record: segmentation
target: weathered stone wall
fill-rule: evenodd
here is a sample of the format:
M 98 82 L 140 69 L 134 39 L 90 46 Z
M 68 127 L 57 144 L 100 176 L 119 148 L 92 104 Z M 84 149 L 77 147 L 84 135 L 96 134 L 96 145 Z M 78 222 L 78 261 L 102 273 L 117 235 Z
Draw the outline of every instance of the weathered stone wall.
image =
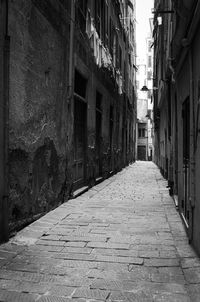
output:
M 9 3 L 9 34 L 11 38 L 10 69 L 10 119 L 9 123 L 10 135 L 10 149 L 9 156 L 10 178 L 9 211 L 10 222 L 15 222 L 48 210 L 63 200 L 65 194 L 69 194 L 71 178 L 70 172 L 67 167 L 70 155 L 70 149 L 72 133 L 72 117 L 71 108 L 67 101 L 67 93 L 69 45 L 69 25 L 67 21 L 62 21 L 64 10 L 59 1 L 48 1 L 48 8 L 45 1 L 14 0 Z
M 74 166 L 73 139 L 73 126 L 74 122 L 73 111 L 73 97 L 69 98 L 69 76 L 70 12 L 69 1 L 55 0 L 14 0 L 10 2 L 9 13 L 9 34 L 11 38 L 10 71 L 10 78 L 9 165 L 10 176 L 9 201 L 9 216 L 11 228 L 16 228 L 16 224 L 26 223 L 31 217 L 46 212 L 68 198 L 74 188 L 72 170 Z M 82 27 L 77 22 L 74 33 L 74 43 L 72 81 L 76 81 L 73 77 L 77 70 L 87 82 L 87 92 L 84 100 L 87 104 L 87 143 L 84 155 L 84 181 L 81 185 L 93 186 L 100 175 L 104 178 L 110 176 L 110 172 L 117 172 L 124 166 L 131 157 L 129 144 L 130 140 L 128 131 L 126 141 L 125 134 L 127 125 L 125 121 L 127 117 L 124 109 L 125 93 L 121 95 L 112 71 L 104 67 L 97 66 L 88 38 Z M 102 96 L 102 128 L 99 136 L 100 144 L 96 142 L 96 94 L 97 90 Z M 113 111 L 113 119 L 112 142 L 110 136 L 110 109 L 112 105 Z M 74 88 L 71 82 L 72 93 Z

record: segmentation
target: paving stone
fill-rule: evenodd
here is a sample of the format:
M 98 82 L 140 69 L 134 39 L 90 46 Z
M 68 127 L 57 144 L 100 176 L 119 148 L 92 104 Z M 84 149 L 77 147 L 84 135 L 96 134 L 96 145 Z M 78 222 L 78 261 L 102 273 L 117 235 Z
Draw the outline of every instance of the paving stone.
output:
M 45 293 L 49 290 L 50 286 L 48 283 L 40 282 L 39 283 L 35 282 L 30 282 L 25 281 L 18 283 L 18 285 L 13 289 L 18 292 L 31 293 L 31 294 L 36 293 L 40 295 Z
M 0 269 L 2 267 L 10 261 L 7 259 L 0 259 Z
M 0 250 L 0 258 L 3 259 L 9 259 L 15 257 L 17 254 L 18 253 L 4 250 Z
M 109 291 L 101 290 L 95 290 L 84 288 L 79 288 L 81 289 L 77 289 L 73 295 L 73 298 L 83 298 L 92 299 L 101 300 L 105 301 L 109 294 Z
M 176 250 L 174 244 L 172 245 L 167 245 L 169 246 L 163 245 L 165 246 L 158 244 L 139 244 L 138 246 L 138 250 L 141 251 L 154 251 L 152 250 L 159 251 L 174 251 Z M 135 248 L 135 245 L 131 245 L 131 248 Z
M 56 241 L 46 240 L 40 239 L 42 240 L 38 240 L 36 243 L 36 244 L 41 245 L 58 246 L 63 246 L 65 245 L 64 241 Z
M 49 295 L 60 297 L 65 296 L 63 297 L 68 297 L 72 296 L 73 292 L 74 294 L 75 289 L 74 287 L 70 287 L 58 285 L 54 285 L 49 289 L 48 294 Z
M 153 258 L 151 259 L 144 259 L 144 264 L 145 266 L 160 267 L 169 267 L 177 266 L 181 265 L 179 263 L 179 259 L 173 259 L 175 258 L 169 259 Z
M 47 275 L 35 273 L 29 272 L 15 271 L 9 270 L 5 270 L 5 269 L 0 271 L 0 278 L 2 279 L 19 280 L 29 281 L 36 282 L 54 282 L 59 281 L 59 277 L 57 276 Z
M 93 262 L 87 261 L 71 260 L 66 259 L 66 261 L 65 259 L 63 263 L 62 261 L 62 265 L 63 267 L 78 268 L 79 266 L 80 270 L 82 268 L 88 269 L 86 268 L 98 268 L 100 264 L 98 263 L 100 262 L 92 261 Z M 64 259 L 59 259 L 62 260 Z
M 159 251 L 155 250 L 150 250 L 152 251 L 139 251 L 139 253 L 138 251 L 139 257 L 148 258 L 158 258 L 160 254 L 159 255 Z
M 40 245 L 36 245 L 29 247 L 30 248 L 23 253 L 26 255 L 31 255 L 32 252 L 32 255 L 42 255 L 44 254 L 45 256 L 49 254 L 44 252 L 59 252 L 65 247 L 61 246 L 50 245 L 46 245 L 38 244 Z
M 174 258 L 177 258 L 178 256 L 176 251 L 159 251 L 159 257 L 162 258 L 168 258 L 166 259 L 170 258 L 168 259 L 172 258 L 170 259 Z
M 187 258 L 181 259 L 181 266 L 183 269 L 188 268 L 200 267 L 200 259 L 195 257 L 196 258 Z
M 138 257 L 138 251 L 136 250 L 128 250 L 112 249 L 106 249 L 100 248 L 96 248 L 92 250 L 92 253 L 97 254 L 104 255 L 108 255 L 126 257 Z
M 20 293 L 13 291 L 1 290 L 0 288 L 0 301 L 11 302 L 35 302 L 38 297 L 38 295 L 33 295 L 25 293 Z
M 93 261 L 99 261 L 98 258 L 98 256 L 93 255 L 95 254 L 90 255 L 85 253 L 86 254 L 76 253 L 77 254 L 73 253 L 67 253 L 63 252 L 61 253 L 54 253 L 52 256 L 53 258 L 58 259 L 75 260 Z
M 192 284 L 191 286 L 191 284 L 187 286 L 187 289 L 192 302 L 199 302 L 200 300 L 200 285 L 198 284 Z
M 161 267 L 163 268 L 158 268 L 157 272 L 153 274 L 152 273 L 151 279 L 153 282 L 170 283 L 170 282 L 172 283 L 185 284 L 185 278 L 181 269 L 179 268 L 181 267 Z
M 157 294 L 153 295 L 153 301 L 158 302 L 191 302 L 190 297 L 185 295 L 186 294 L 176 294 L 170 293 L 166 293 L 164 294 Z
M 131 269 L 130 268 L 128 272 L 118 272 L 118 274 L 117 275 L 120 280 L 127 280 L 136 282 L 137 281 L 152 281 L 152 276 L 157 273 L 157 269 L 152 267 L 136 266 L 132 266 Z
M 138 293 L 134 293 L 123 291 L 114 291 L 113 293 L 112 291 L 108 299 L 108 302 L 128 302 L 132 301 L 137 302 L 149 302 L 153 301 L 153 295 L 148 293 L 147 295 L 145 292 Z
M 61 237 L 61 235 L 53 234 L 52 235 L 44 234 L 45 235 L 41 236 L 41 239 L 44 240 L 59 241 Z
M 9 270 L 16 271 L 31 272 L 35 272 L 33 273 L 39 272 L 40 266 L 39 264 L 35 265 L 37 264 L 20 263 L 17 263 L 13 262 L 15 263 L 10 263 L 3 268 L 5 268 Z
M 196 257 L 196 254 L 192 248 L 193 247 L 191 247 L 188 245 L 184 245 L 186 244 L 177 246 L 177 251 L 180 257 L 182 258 L 186 257 L 185 258 L 189 257 L 187 258 L 192 258 Z
M 16 288 L 18 288 L 20 284 L 20 281 L 14 280 L 4 279 L 0 279 L 0 289 L 12 290 L 16 290 Z
M 85 247 L 86 246 L 86 242 L 80 241 L 79 242 L 75 241 L 69 241 L 71 242 L 66 242 L 64 245 L 65 247 L 69 246 L 74 247 Z
M 68 298 L 53 296 L 48 295 L 44 296 L 40 298 L 38 298 L 40 299 L 36 301 L 40 302 L 72 302 L 72 299 L 68 299 Z
M 143 263 L 144 262 L 142 258 L 123 257 L 111 256 L 97 255 L 96 257 L 96 261 L 103 262 L 107 262 L 112 263 L 110 262 L 119 263 L 125 263 L 129 264 L 142 265 Z
M 129 244 L 112 243 L 108 243 L 104 242 L 106 243 L 98 242 L 89 242 L 87 245 L 87 247 L 96 248 L 102 248 L 106 249 L 104 248 L 113 249 L 123 249 L 128 250 L 129 248 Z
M 182 270 L 184 271 L 184 274 L 187 282 L 190 284 L 198 284 L 196 283 L 200 284 L 200 267 L 196 267 L 194 268 L 190 268 Z
M 92 252 L 92 248 L 88 248 L 86 247 L 82 248 L 76 247 L 64 247 L 66 248 L 62 249 L 62 253 L 72 253 L 79 254 L 77 253 L 84 254 L 90 254 Z
M 91 289 L 108 290 L 119 290 L 119 288 L 123 288 L 123 283 L 118 280 L 114 281 L 113 279 L 112 281 L 104 279 L 101 279 L 94 281 L 90 286 Z
M 76 235 L 72 234 L 69 236 L 61 236 L 60 241 L 63 242 L 73 241 L 77 241 L 80 242 L 78 241 L 89 242 L 89 241 L 96 242 L 105 242 L 107 241 L 107 237 L 98 235 L 98 236 L 96 235 L 82 234 L 82 237 L 79 233 L 79 236 L 74 236 Z

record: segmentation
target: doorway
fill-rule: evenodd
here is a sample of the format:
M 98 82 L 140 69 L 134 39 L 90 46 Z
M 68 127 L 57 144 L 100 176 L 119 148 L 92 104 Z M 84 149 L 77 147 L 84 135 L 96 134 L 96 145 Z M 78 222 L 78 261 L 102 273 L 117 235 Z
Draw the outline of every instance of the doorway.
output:
M 146 151 L 147 153 L 146 146 L 144 145 L 139 145 L 138 147 L 137 154 L 138 152 L 137 160 L 144 161 L 146 161 Z
M 86 117 L 87 107 L 85 103 L 75 98 L 74 105 L 74 186 L 76 189 L 81 186 L 84 185 L 85 179 L 85 174 L 86 148 Z
M 81 187 L 85 184 L 86 178 L 86 158 L 87 136 L 87 112 L 86 93 L 87 81 L 80 73 L 76 71 L 75 74 L 74 102 L 74 152 L 73 175 L 73 185 L 75 190 Z
M 100 177 L 102 174 L 102 165 L 101 158 L 102 140 L 102 96 L 97 90 L 96 95 L 96 145 L 96 159 L 95 176 L 96 178 Z
M 183 146 L 182 144 L 183 150 L 183 186 L 184 190 L 183 192 L 182 209 L 182 213 L 188 225 L 189 225 L 189 180 L 190 182 L 189 175 L 189 168 L 190 148 L 190 109 L 189 98 L 188 98 L 184 101 L 182 110 L 183 128 Z

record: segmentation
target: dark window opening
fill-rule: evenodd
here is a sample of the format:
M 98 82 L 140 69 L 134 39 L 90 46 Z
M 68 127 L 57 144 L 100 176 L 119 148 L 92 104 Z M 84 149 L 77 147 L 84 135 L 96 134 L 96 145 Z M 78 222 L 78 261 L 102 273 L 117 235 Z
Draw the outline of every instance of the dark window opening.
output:
M 112 146 L 113 134 L 113 106 L 110 106 L 110 122 L 109 126 L 110 140 L 110 150 L 112 150 Z
M 101 23 L 101 2 L 100 0 L 96 0 L 95 3 L 95 23 L 97 32 L 100 37 Z
M 138 137 L 140 138 L 144 138 L 145 136 L 145 128 L 139 128 L 138 131 Z
M 97 90 L 96 95 L 96 109 L 100 111 L 102 111 L 102 96 Z
M 87 81 L 77 70 L 75 73 L 75 85 L 74 89 L 75 93 L 82 97 L 83 98 L 87 97 L 86 96 L 86 91 Z
M 87 4 L 88 0 L 77 0 L 76 5 L 76 16 L 75 14 L 76 24 L 77 22 L 82 32 L 85 32 L 86 26 L 86 18 L 87 8 Z

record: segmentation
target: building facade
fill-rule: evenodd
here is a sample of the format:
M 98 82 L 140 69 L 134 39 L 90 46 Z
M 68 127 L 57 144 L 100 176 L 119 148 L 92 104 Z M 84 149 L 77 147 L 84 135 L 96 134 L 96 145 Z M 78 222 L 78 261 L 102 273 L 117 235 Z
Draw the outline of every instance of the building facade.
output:
M 200 77 L 199 68 L 200 54 L 199 50 L 200 46 L 200 33 L 199 29 L 200 13 L 200 1 L 194 0 L 186 0 L 182 1 L 155 1 L 154 34 L 154 85 L 158 87 L 158 90 L 154 91 L 154 113 L 155 135 L 155 161 L 168 181 L 170 192 L 174 197 L 187 230 L 189 239 L 196 249 L 200 254 L 200 227 L 199 223 L 200 205 L 200 192 L 199 188 L 200 162 L 199 111 L 199 102 L 200 88 L 199 81 Z
M 7 226 L 12 231 L 70 198 L 77 189 L 93 186 L 97 182 L 115 173 L 135 160 L 136 97 L 135 90 L 135 2 L 126 0 L 105 1 L 95 0 L 63 0 L 49 1 L 30 0 L 14 1 L 2 0 L 0 6 L 0 43 L 0 97 L 6 108 L 0 110 L 2 127 L 0 135 L 1 145 L 1 158 L 0 167 L 5 176 L 0 181 L 1 214 L 0 219 L 1 233 L 8 234 Z
M 148 160 L 148 119 L 147 115 L 148 111 L 148 91 L 141 91 L 142 87 L 146 86 L 147 80 L 147 69 L 146 62 L 138 62 L 137 65 L 138 70 L 137 71 L 137 160 L 141 160 L 145 161 Z
M 154 150 L 153 139 L 153 111 L 152 94 L 153 88 L 152 90 L 153 78 L 153 42 L 151 34 L 146 40 L 146 60 L 138 60 L 137 65 L 137 129 L 137 160 L 144 160 L 144 161 L 153 159 Z

